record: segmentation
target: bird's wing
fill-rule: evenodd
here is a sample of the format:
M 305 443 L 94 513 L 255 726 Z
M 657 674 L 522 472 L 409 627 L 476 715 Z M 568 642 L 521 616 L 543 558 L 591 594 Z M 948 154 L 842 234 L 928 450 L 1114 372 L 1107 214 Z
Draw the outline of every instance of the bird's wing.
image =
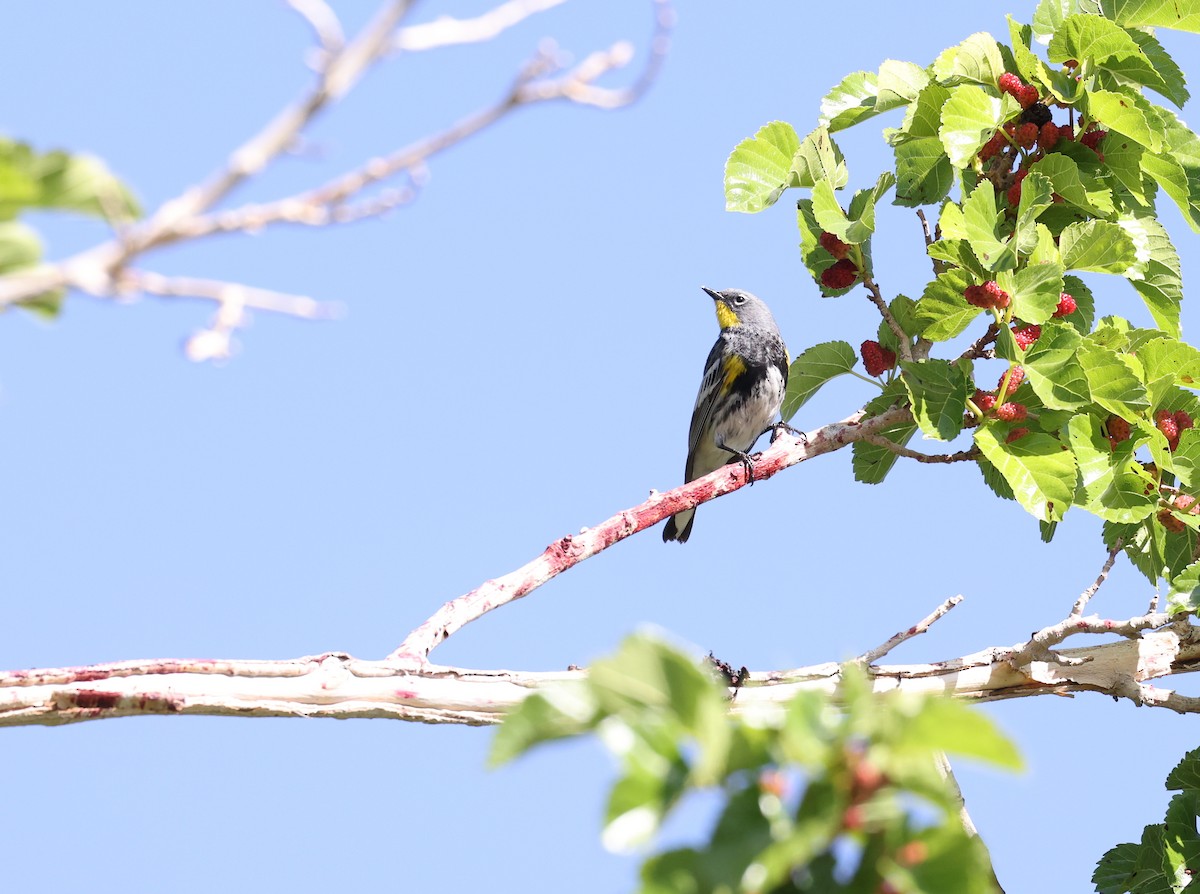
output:
M 722 392 L 725 372 L 721 361 L 726 349 L 726 339 L 722 334 L 713 346 L 706 362 L 704 377 L 700 387 L 691 421 L 689 432 L 688 451 L 685 473 L 685 480 L 693 480 L 694 465 L 701 436 L 705 429 L 715 406 Z

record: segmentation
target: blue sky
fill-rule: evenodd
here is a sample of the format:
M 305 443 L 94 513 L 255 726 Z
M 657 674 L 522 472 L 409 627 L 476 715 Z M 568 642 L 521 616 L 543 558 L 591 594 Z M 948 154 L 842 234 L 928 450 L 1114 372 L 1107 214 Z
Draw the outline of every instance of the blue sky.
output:
M 75 295 L 52 326 L 17 312 L 0 318 L 0 430 L 3 440 L 0 666 L 11 668 L 81 664 L 139 657 L 285 658 L 334 650 L 381 658 L 444 601 L 529 560 L 551 541 L 680 483 L 691 404 L 716 325 L 702 286 L 747 288 L 770 302 L 793 355 L 819 341 L 870 338 L 879 320 L 861 294 L 823 301 L 801 266 L 789 202 L 752 218 L 723 211 L 722 165 L 733 145 L 772 119 L 813 127 L 821 95 L 846 73 L 894 58 L 923 63 L 976 30 L 1006 36 L 1005 11 L 1027 21 L 1033 2 L 1000 7 L 949 2 L 807 4 L 764 0 L 749 4 L 685 4 L 661 80 L 639 105 L 613 114 L 558 105 L 527 109 L 435 160 L 420 200 L 382 220 L 326 230 L 280 228 L 160 250 L 142 264 L 161 273 L 230 279 L 345 303 L 345 319 L 315 324 L 258 314 L 234 361 L 219 367 L 188 363 L 180 344 L 212 314 L 205 303 L 150 299 L 124 306 Z M 4 730 L 6 881 L 19 891 L 399 890 L 614 891 L 632 888 L 637 861 L 600 848 L 600 817 L 611 766 L 594 742 L 548 748 L 496 773 L 483 770 L 490 731 L 373 721 L 343 723 L 185 717 Z M 1095 519 L 1072 513 L 1048 547 L 1017 504 L 995 501 L 972 467 L 899 465 L 883 486 L 855 485 L 845 450 L 703 507 L 687 546 L 663 545 L 657 529 L 628 541 L 459 633 L 435 654 L 438 662 L 484 668 L 559 669 L 609 653 L 628 632 L 650 623 L 736 664 L 767 670 L 844 659 L 874 646 L 957 592 L 967 601 L 892 661 L 930 661 L 1015 642 L 1064 615 L 1104 561 Z M 308 28 L 281 3 L 16 5 L 7 10 L 4 129 L 18 139 L 101 155 L 152 208 L 206 175 L 307 83 Z M 1085 891 L 1096 858 L 1162 816 L 1165 774 L 1196 741 L 1193 719 L 1086 695 L 1018 700 L 986 708 L 1019 743 L 1030 768 L 1020 777 L 962 767 L 964 793 L 1009 891 Z M 650 3 L 576 1 L 530 20 L 492 44 L 391 59 L 311 129 L 309 153 L 283 160 L 232 198 L 237 203 L 285 195 L 407 143 L 496 99 L 544 35 L 581 55 L 625 37 L 645 48 Z M 887 295 L 919 293 L 930 270 L 912 211 L 886 208 L 874 246 L 876 277 Z M 891 160 L 878 132 L 888 119 L 840 138 L 855 189 L 872 183 Z M 870 386 L 846 377 L 826 388 L 795 420 L 809 429 L 849 414 L 871 395 Z M 1106 617 L 1140 615 L 1152 594 L 1123 563 L 1092 605 Z M 53 258 L 105 237 L 98 222 L 39 217 Z M 1126 283 L 1095 278 L 1100 310 L 1146 321 Z M 487 3 L 419 3 L 415 20 L 482 12 Z M 1198 237 L 1165 212 L 1190 283 Z M 1163 35 L 1186 73 L 1200 68 L 1194 36 Z M 350 30 L 369 17 L 373 3 L 337 4 Z

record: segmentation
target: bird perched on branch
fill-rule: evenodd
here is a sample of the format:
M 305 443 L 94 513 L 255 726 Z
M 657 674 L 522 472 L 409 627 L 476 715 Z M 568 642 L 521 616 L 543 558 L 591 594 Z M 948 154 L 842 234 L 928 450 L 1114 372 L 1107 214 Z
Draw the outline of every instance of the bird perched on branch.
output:
M 780 409 L 787 384 L 789 355 L 768 306 L 753 294 L 739 289 L 716 291 L 706 287 L 702 290 L 714 300 L 720 333 L 709 354 L 690 425 L 684 482 L 695 480 L 735 460 L 745 463 L 750 474 L 753 466 L 748 452 L 772 423 Z M 687 509 L 668 519 L 663 534 L 664 541 L 687 541 L 693 527 L 695 509 Z

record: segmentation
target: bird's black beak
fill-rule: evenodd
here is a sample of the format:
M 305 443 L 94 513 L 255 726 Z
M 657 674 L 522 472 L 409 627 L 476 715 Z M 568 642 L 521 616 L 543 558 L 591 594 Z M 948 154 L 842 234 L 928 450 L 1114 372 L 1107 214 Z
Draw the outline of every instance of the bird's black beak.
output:
M 702 290 L 710 296 L 714 300 L 720 300 L 721 296 L 718 292 L 708 287 L 702 287 Z

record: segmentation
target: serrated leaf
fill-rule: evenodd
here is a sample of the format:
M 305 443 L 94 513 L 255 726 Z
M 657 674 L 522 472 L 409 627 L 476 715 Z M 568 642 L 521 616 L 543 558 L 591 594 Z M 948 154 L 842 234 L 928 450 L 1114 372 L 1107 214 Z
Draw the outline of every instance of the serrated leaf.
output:
M 1141 854 L 1141 845 L 1133 843 L 1123 843 L 1109 850 L 1100 858 L 1091 878 L 1097 894 L 1125 894 L 1131 890 L 1134 884 L 1134 873 Z
M 1155 153 L 1161 151 L 1162 139 L 1157 129 L 1157 123 L 1148 112 L 1149 103 L 1131 90 L 1125 90 L 1120 92 L 1098 89 L 1088 91 L 1088 110 L 1090 115 Z
M 819 123 L 832 132 L 852 126 L 883 111 L 877 108 L 878 93 L 877 76 L 874 72 L 858 71 L 849 74 L 823 97 L 821 101 Z
M 1193 562 L 1171 580 L 1167 598 L 1167 610 L 1172 613 L 1185 612 L 1191 613 L 1200 609 L 1200 562 Z
M 1137 260 L 1133 240 L 1119 225 L 1105 221 L 1092 220 L 1070 224 L 1060 235 L 1059 243 L 1062 254 L 1064 267 L 1069 270 L 1076 270 L 1115 273 L 1122 273 Z
M 961 43 L 942 52 L 933 65 L 934 76 L 941 82 L 954 84 L 969 82 L 995 87 L 1005 68 L 999 45 L 991 35 L 985 32 L 977 32 Z
M 745 139 L 736 146 L 726 162 L 724 181 L 727 210 L 754 213 L 774 204 L 787 188 L 799 186 L 799 180 L 792 168 L 792 161 L 800 147 L 800 139 L 791 125 L 781 121 L 775 121 L 761 127 L 753 137 Z
M 984 455 L 1008 482 L 1018 503 L 1037 519 L 1049 521 L 1060 520 L 1073 501 L 1077 472 L 1073 454 L 1057 439 L 1045 434 L 1032 432 L 1011 443 L 1005 443 L 995 425 L 981 425 L 975 431 L 975 441 Z
M 942 107 L 942 124 L 938 134 L 946 154 L 953 166 L 961 169 L 969 166 L 984 143 L 988 141 L 999 126 L 1020 110 L 1019 104 L 1008 94 L 998 97 L 978 86 L 968 84 L 953 88 L 950 97 Z
M 1168 109 L 1156 106 L 1152 109 L 1158 119 L 1157 126 L 1163 137 L 1164 151 L 1158 154 L 1144 153 L 1141 161 L 1143 169 L 1147 175 L 1158 182 L 1177 205 L 1193 230 L 1200 232 L 1200 139 Z
M 811 188 L 819 182 L 826 181 L 837 190 L 844 187 L 848 181 L 848 174 L 842 153 L 826 128 L 818 127 L 803 139 L 792 160 L 791 169 L 795 176 L 799 186 Z
M 1129 28 L 1148 26 L 1164 27 L 1182 31 L 1200 32 L 1200 11 L 1193 2 L 1173 2 L 1173 0 L 1103 0 L 1104 14 L 1119 24 Z
M 1102 209 L 1093 203 L 1093 196 L 1085 186 L 1081 177 L 1078 164 L 1069 156 L 1060 152 L 1054 152 L 1046 155 L 1031 168 L 1031 172 L 1037 172 L 1049 180 L 1052 192 L 1062 197 L 1064 201 L 1093 214 L 1100 214 Z M 1111 211 L 1111 200 L 1106 204 Z M 1022 186 L 1022 197 L 1025 192 Z
M 855 480 L 867 484 L 876 484 L 882 482 L 898 458 L 897 454 L 889 449 L 862 441 L 855 441 L 852 446 L 852 467 Z M 891 407 L 905 396 L 904 386 L 898 381 L 894 381 L 885 388 L 885 392 L 865 405 L 864 412 L 867 416 L 875 415 Z M 901 446 L 905 446 L 918 429 L 914 423 L 901 423 L 878 432 L 882 437 Z
M 1186 79 L 1182 71 L 1154 35 L 1146 31 L 1133 29 L 1129 31 L 1130 35 L 1138 45 L 1162 80 L 1163 84 L 1157 90 L 1178 107 L 1182 108 L 1191 96 L 1186 88 Z M 1178 11 L 1178 4 L 1171 3 L 1172 7 Z M 1127 26 L 1128 23 L 1118 22 Z
M 1157 506 L 1157 490 L 1142 477 L 1127 470 L 1130 451 L 1126 449 L 1114 453 L 1095 419 L 1084 413 L 1072 418 L 1068 426 L 1069 440 L 1078 464 L 1080 475 L 1080 486 L 1076 501 L 1081 507 L 1106 521 L 1125 523 L 1137 522 L 1153 514 Z
M 910 62 L 888 59 L 881 64 L 878 74 L 879 106 L 886 109 L 895 108 L 914 101 L 930 81 L 930 75 L 923 67 Z
M 942 272 L 932 281 L 928 283 L 916 306 L 916 319 L 921 328 L 919 333 L 922 337 L 936 342 L 948 340 L 962 333 L 981 312 L 980 308 L 967 304 L 963 296 L 965 288 L 974 282 L 969 272 L 959 269 Z
M 1183 292 L 1180 258 L 1165 229 L 1157 219 L 1151 216 L 1131 219 L 1122 219 L 1120 223 L 1127 233 L 1133 233 L 1135 224 L 1144 248 L 1142 257 L 1123 274 L 1130 280 L 1151 314 L 1158 328 L 1175 337 L 1180 336 L 1180 308 Z
M 1063 268 L 1061 264 L 1046 262 L 1024 266 L 1015 272 L 1014 279 L 1014 290 L 1011 297 L 1015 315 L 1025 322 L 1040 324 L 1049 320 L 1056 309 L 1063 290 Z
M 1200 747 L 1185 754 L 1178 764 L 1170 772 L 1166 780 L 1165 786 L 1168 791 L 1200 791 Z
M 1072 58 L 1082 63 L 1090 62 L 1104 70 L 1112 72 L 1123 78 L 1154 89 L 1167 89 L 1165 84 L 1141 49 L 1125 29 L 1102 17 L 1076 14 L 1065 18 L 1049 44 L 1047 55 L 1051 62 L 1060 63 Z
M 1027 381 L 1044 405 L 1049 409 L 1072 410 L 1086 406 L 1091 400 L 1086 375 L 1076 356 L 1082 340 L 1075 328 L 1053 322 L 1043 327 L 1042 334 L 1027 351 L 1022 363 Z
M 1077 353 L 1077 357 L 1087 379 L 1092 402 L 1128 420 L 1134 420 L 1150 406 L 1145 386 L 1124 362 L 1116 351 L 1085 339 Z
M 914 207 L 936 203 L 947 196 L 953 184 L 953 168 L 943 149 L 940 139 L 935 136 L 910 140 L 894 147 L 896 165 L 897 189 L 894 204 L 904 207 Z
M 1173 384 L 1193 389 L 1200 389 L 1200 350 L 1175 338 L 1165 337 L 1147 341 L 1137 349 L 1137 355 L 1143 366 L 1147 383 L 1153 383 L 1164 377 Z
M 843 341 L 833 341 L 812 346 L 800 354 L 792 363 L 789 369 L 788 383 L 781 411 L 782 418 L 787 421 L 826 383 L 837 376 L 851 372 L 857 361 L 856 355 L 852 346 Z
M 935 359 L 909 363 L 901 362 L 902 380 L 909 394 L 914 417 L 926 436 L 943 440 L 951 440 L 961 432 L 967 399 L 973 391 L 971 381 L 959 366 L 949 361 Z
M 995 199 L 995 190 L 990 182 L 984 181 L 975 188 L 963 203 L 963 213 L 967 239 L 984 269 L 992 272 L 1012 269 L 1016 264 L 1016 250 L 1011 240 L 1001 240 L 997 234 L 997 226 L 1000 218 Z

